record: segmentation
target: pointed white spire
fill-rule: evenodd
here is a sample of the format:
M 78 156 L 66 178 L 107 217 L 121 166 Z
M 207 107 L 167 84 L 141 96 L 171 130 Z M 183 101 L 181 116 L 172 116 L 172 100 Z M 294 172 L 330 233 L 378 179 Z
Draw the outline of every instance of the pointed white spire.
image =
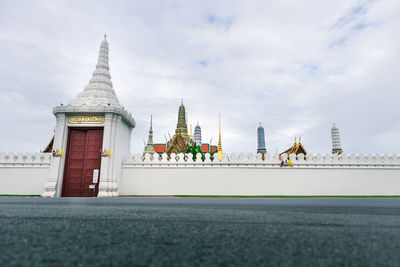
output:
M 92 106 L 110 106 L 120 108 L 121 106 L 113 88 L 111 80 L 111 76 L 109 72 L 108 43 L 105 35 L 100 47 L 96 68 L 88 85 L 84 89 L 84 91 L 78 94 L 77 97 L 70 102 L 70 105 L 75 106 L 85 105 Z
M 197 120 L 197 125 L 195 127 L 193 138 L 194 142 L 198 145 L 196 146 L 200 146 L 202 142 L 201 129 L 200 125 L 199 127 L 199 123 Z
M 145 147 L 144 154 L 147 153 L 151 154 L 151 155 L 155 153 L 153 139 L 152 121 L 152 114 L 150 120 L 150 125 L 148 141 L 146 146 Z
M 104 39 L 101 44 L 95 71 L 93 73 L 88 85 L 67 105 L 63 106 L 61 105 L 54 108 L 53 113 L 55 114 L 59 112 L 102 112 L 100 113 L 111 112 L 121 114 L 130 125 L 135 126 L 135 122 L 132 116 L 120 103 L 113 88 L 111 77 L 109 70 L 109 60 L 108 55 L 109 49 L 106 35 L 104 35 Z

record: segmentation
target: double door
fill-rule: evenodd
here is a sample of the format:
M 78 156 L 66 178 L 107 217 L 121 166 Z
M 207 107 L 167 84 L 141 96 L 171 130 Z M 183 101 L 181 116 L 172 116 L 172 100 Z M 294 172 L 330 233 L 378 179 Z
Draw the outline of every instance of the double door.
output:
M 68 137 L 65 164 L 62 193 L 62 197 L 93 197 L 98 195 L 98 187 L 100 180 L 100 171 L 101 159 L 100 150 L 102 149 L 103 137 L 103 128 L 71 128 L 68 129 Z M 96 177 L 98 177 L 96 184 Z

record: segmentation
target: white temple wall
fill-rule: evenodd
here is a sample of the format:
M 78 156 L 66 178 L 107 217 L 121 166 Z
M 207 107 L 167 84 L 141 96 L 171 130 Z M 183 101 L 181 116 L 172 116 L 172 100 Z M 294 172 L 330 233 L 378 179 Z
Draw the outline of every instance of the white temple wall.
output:
M 50 153 L 0 153 L 0 195 L 40 195 L 43 191 L 43 186 L 47 181 L 50 169 Z
M 121 195 L 245 195 L 249 196 L 266 195 L 290 195 L 295 196 L 305 195 L 309 196 L 316 195 L 352 196 L 363 195 L 400 195 L 400 155 L 352 154 L 345 155 L 319 154 L 315 155 L 307 154 L 306 160 L 302 154 L 297 155 L 291 154 L 290 158 L 294 167 L 290 167 L 280 161 L 278 154 L 274 155 L 266 154 L 264 158 L 259 154 L 254 157 L 251 153 L 246 156 L 242 152 L 237 156 L 233 153 L 228 157 L 225 153 L 221 162 L 211 162 L 208 154 L 204 162 L 200 160 L 193 161 L 191 154 L 185 155 L 181 154 L 177 155 L 172 154 L 169 161 L 165 153 L 161 159 L 146 154 L 143 158 L 141 154 L 130 156 L 129 161 L 124 162 L 122 168 Z M 286 160 L 288 155 L 283 154 L 281 159 Z
M 117 165 L 116 173 L 121 172 L 117 182 L 119 195 L 238 195 L 255 196 L 259 195 L 296 196 L 304 195 L 309 196 L 315 195 L 322 196 L 366 196 L 371 195 L 390 196 L 395 195 L 400 197 L 400 155 L 343 155 L 339 157 L 328 155 L 311 155 L 307 161 L 293 159 L 294 167 L 280 166 L 280 162 L 273 158 L 269 157 L 264 160 L 250 156 L 244 159 L 241 154 L 237 159 L 232 155 L 228 161 L 218 162 L 204 161 L 194 162 L 189 158 L 185 160 L 168 160 L 164 157 L 161 161 L 156 156 L 151 160 L 143 159 L 141 154 L 122 162 L 121 168 Z M 55 158 L 51 157 L 50 153 L 0 153 L 0 195 L 40 195 L 43 191 L 43 185 L 51 173 L 50 164 Z M 106 160 L 113 159 L 118 161 L 125 158 L 124 153 L 130 150 L 128 145 L 123 146 L 125 137 L 129 139 L 129 131 L 123 123 L 118 126 L 115 148 L 120 151 L 119 156 L 111 154 L 110 158 L 102 158 Z
M 114 173 L 115 178 L 116 176 L 117 183 L 120 187 L 121 184 L 122 162 L 128 160 L 129 154 L 130 154 L 131 136 L 131 132 L 132 128 L 130 128 L 122 119 L 119 123 L 119 124 L 116 141 L 116 150 L 120 152 L 115 156 Z M 119 187 L 118 190 L 119 192 Z
M 201 166 L 195 167 L 179 166 L 131 166 L 124 164 L 122 171 L 121 195 L 246 195 L 250 196 L 265 195 L 285 195 L 298 196 L 305 195 L 309 196 L 316 195 L 354 196 L 361 195 L 400 195 L 400 168 L 395 169 L 375 168 L 285 168 L 274 167 L 268 168 L 263 167 L 235 166 L 215 166 L 205 167 Z

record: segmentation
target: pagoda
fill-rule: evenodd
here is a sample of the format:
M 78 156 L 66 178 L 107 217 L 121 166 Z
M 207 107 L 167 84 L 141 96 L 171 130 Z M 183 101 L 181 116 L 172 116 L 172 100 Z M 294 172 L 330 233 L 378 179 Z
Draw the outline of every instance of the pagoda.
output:
M 261 123 L 260 121 L 259 126 L 257 129 L 257 142 L 258 144 L 257 153 L 265 154 L 266 153 L 265 138 L 264 129 Z
M 339 130 L 335 123 L 333 123 L 333 125 L 331 129 L 332 145 L 332 154 L 337 154 L 339 155 L 343 153 L 343 150 L 342 150 L 340 137 Z
M 150 125 L 148 141 L 144 151 L 144 154 L 149 153 L 151 155 L 153 155 L 155 153 L 153 141 L 153 137 L 152 122 L 152 116 L 151 114 L 150 121 Z

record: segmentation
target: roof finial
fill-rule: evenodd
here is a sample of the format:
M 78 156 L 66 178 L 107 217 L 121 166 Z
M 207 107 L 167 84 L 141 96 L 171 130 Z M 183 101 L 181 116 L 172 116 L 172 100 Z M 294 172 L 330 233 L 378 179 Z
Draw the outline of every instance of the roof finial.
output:
M 181 105 L 183 105 L 183 98 L 181 98 Z
M 106 32 L 104 35 L 104 39 L 106 39 Z
M 152 127 L 152 114 L 151 116 L 150 127 Z

